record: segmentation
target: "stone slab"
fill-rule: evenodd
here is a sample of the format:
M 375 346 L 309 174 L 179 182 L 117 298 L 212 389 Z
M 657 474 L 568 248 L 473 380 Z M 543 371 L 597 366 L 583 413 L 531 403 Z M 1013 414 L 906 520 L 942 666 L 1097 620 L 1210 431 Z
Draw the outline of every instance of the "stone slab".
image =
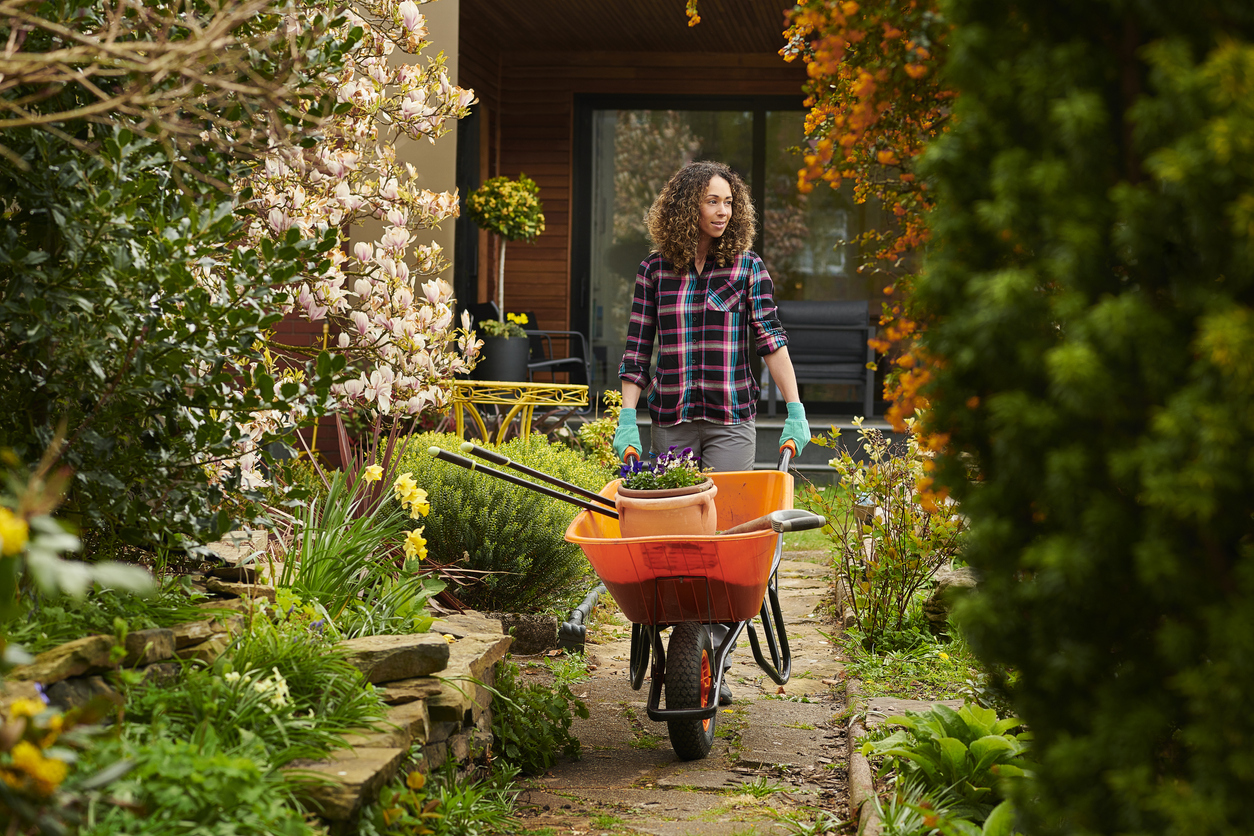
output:
M 369 682 L 376 684 L 425 676 L 445 670 L 450 654 L 448 641 L 438 634 L 428 633 L 415 635 L 395 636 L 367 636 L 341 642 L 338 646 L 347 651 L 349 662 L 358 668 Z
M 20 681 L 35 681 L 46 685 L 72 677 L 105 672 L 116 667 L 109 659 L 114 640 L 111 636 L 89 636 L 66 643 L 37 655 L 31 664 L 16 667 L 7 675 L 9 679 Z
M 110 685 L 100 676 L 73 677 L 54 683 L 45 690 L 50 704 L 65 710 L 83 707 L 97 697 L 101 697 L 118 706 L 123 705 L 124 700 L 119 692 Z
M 284 771 L 290 773 L 311 773 L 331 780 L 298 782 L 296 793 L 323 817 L 332 821 L 345 821 L 350 819 L 361 806 L 363 799 L 374 799 L 381 788 L 396 775 L 407 749 L 397 748 L 368 748 L 364 747 L 340 752 L 327 761 L 314 763 L 296 762 Z
M 211 593 L 244 598 L 259 598 L 273 603 L 278 598 L 275 589 L 271 586 L 260 584 L 241 583 L 226 581 L 215 578 L 209 578 L 205 584 L 206 590 Z
M 224 652 L 231 642 L 225 634 L 216 634 L 205 641 L 176 650 L 177 657 L 186 660 L 199 662 L 207 666 L 213 664 Z
M 154 628 L 127 633 L 124 643 L 126 654 L 121 664 L 128 667 L 144 666 L 167 660 L 174 656 L 176 643 L 174 630 L 166 628 Z
M 389 708 L 383 722 L 384 727 L 379 731 L 348 735 L 344 738 L 349 746 L 355 748 L 407 748 L 414 744 L 424 745 L 428 741 L 431 720 L 425 702 L 415 701 Z
M 469 611 L 464 613 L 448 615 L 434 621 L 430 629 L 433 632 L 453 635 L 459 639 L 469 635 L 503 635 L 503 629 L 500 621 L 475 611 Z
M 379 687 L 380 694 L 385 704 L 392 705 L 400 705 L 421 700 L 426 700 L 440 693 L 443 687 L 439 681 L 429 677 L 419 677 L 385 683 Z

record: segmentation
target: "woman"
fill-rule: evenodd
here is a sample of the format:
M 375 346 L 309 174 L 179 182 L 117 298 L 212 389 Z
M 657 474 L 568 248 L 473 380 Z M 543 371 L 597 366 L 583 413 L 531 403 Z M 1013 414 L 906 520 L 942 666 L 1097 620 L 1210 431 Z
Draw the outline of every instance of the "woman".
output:
M 640 396 L 647 389 L 653 454 L 676 448 L 692 447 L 704 466 L 720 471 L 752 470 L 755 459 L 755 418 L 760 389 L 749 364 L 750 338 L 788 404 L 780 445 L 793 441 L 799 454 L 811 437 L 787 348 L 787 337 L 776 316 L 772 282 L 761 259 L 750 249 L 755 233 L 754 211 L 746 184 L 726 164 L 694 161 L 672 176 L 650 208 L 646 221 L 655 250 L 639 265 L 628 336 L 620 368 L 623 406 L 612 445 L 621 459 L 629 449 L 642 450 L 636 419 Z M 657 369 L 650 380 L 649 371 L 655 338 L 659 344 Z M 712 637 L 717 648 L 727 630 L 717 624 Z M 720 705 L 732 702 L 726 681 L 720 690 Z

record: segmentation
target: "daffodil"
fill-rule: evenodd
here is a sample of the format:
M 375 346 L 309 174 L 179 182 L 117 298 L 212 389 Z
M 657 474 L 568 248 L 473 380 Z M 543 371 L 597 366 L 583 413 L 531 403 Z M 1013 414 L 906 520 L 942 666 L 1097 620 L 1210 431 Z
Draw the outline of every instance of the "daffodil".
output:
M 24 548 L 29 538 L 29 528 L 27 522 L 7 508 L 0 507 L 0 554 L 9 557 L 19 554 Z
M 9 709 L 9 720 L 15 720 L 26 717 L 36 717 L 46 709 L 46 705 L 39 699 L 19 698 L 12 703 Z
M 396 500 L 400 502 L 406 502 L 408 497 L 418 490 L 417 485 L 413 478 L 411 472 L 406 472 L 399 475 L 394 482 L 393 489 Z
M 421 560 L 425 559 L 428 553 L 427 546 L 427 541 L 422 537 L 425 527 L 419 527 L 408 532 L 405 539 L 404 548 L 404 552 L 407 558 Z
M 68 772 L 67 764 L 55 758 L 48 758 L 35 746 L 27 741 L 19 741 L 11 751 L 12 768 L 26 774 L 33 783 L 35 792 L 42 796 L 50 796 L 64 780 Z
M 383 472 L 383 468 L 375 463 L 366 467 L 363 472 L 362 477 L 363 481 L 370 483 L 377 482 L 382 478 Z

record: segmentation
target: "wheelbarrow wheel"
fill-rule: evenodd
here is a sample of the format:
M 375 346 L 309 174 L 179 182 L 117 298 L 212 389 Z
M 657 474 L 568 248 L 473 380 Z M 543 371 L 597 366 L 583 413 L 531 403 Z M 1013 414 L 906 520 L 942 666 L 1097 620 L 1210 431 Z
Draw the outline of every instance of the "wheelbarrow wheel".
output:
M 704 625 L 696 622 L 683 622 L 673 627 L 668 646 L 665 677 L 666 704 L 668 708 L 703 708 L 716 704 L 718 697 L 713 688 L 713 651 L 710 633 Z M 711 748 L 715 732 L 716 716 L 703 720 L 668 720 L 668 730 L 673 749 L 681 760 L 705 759 Z

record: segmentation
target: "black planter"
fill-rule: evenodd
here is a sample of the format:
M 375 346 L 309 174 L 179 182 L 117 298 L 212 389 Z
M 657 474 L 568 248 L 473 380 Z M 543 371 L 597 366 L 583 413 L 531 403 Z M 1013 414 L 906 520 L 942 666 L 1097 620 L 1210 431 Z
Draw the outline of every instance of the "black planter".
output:
M 529 339 L 525 337 L 500 337 L 484 336 L 480 359 L 471 375 L 474 380 L 514 382 L 527 380 L 527 365 L 529 357 Z

